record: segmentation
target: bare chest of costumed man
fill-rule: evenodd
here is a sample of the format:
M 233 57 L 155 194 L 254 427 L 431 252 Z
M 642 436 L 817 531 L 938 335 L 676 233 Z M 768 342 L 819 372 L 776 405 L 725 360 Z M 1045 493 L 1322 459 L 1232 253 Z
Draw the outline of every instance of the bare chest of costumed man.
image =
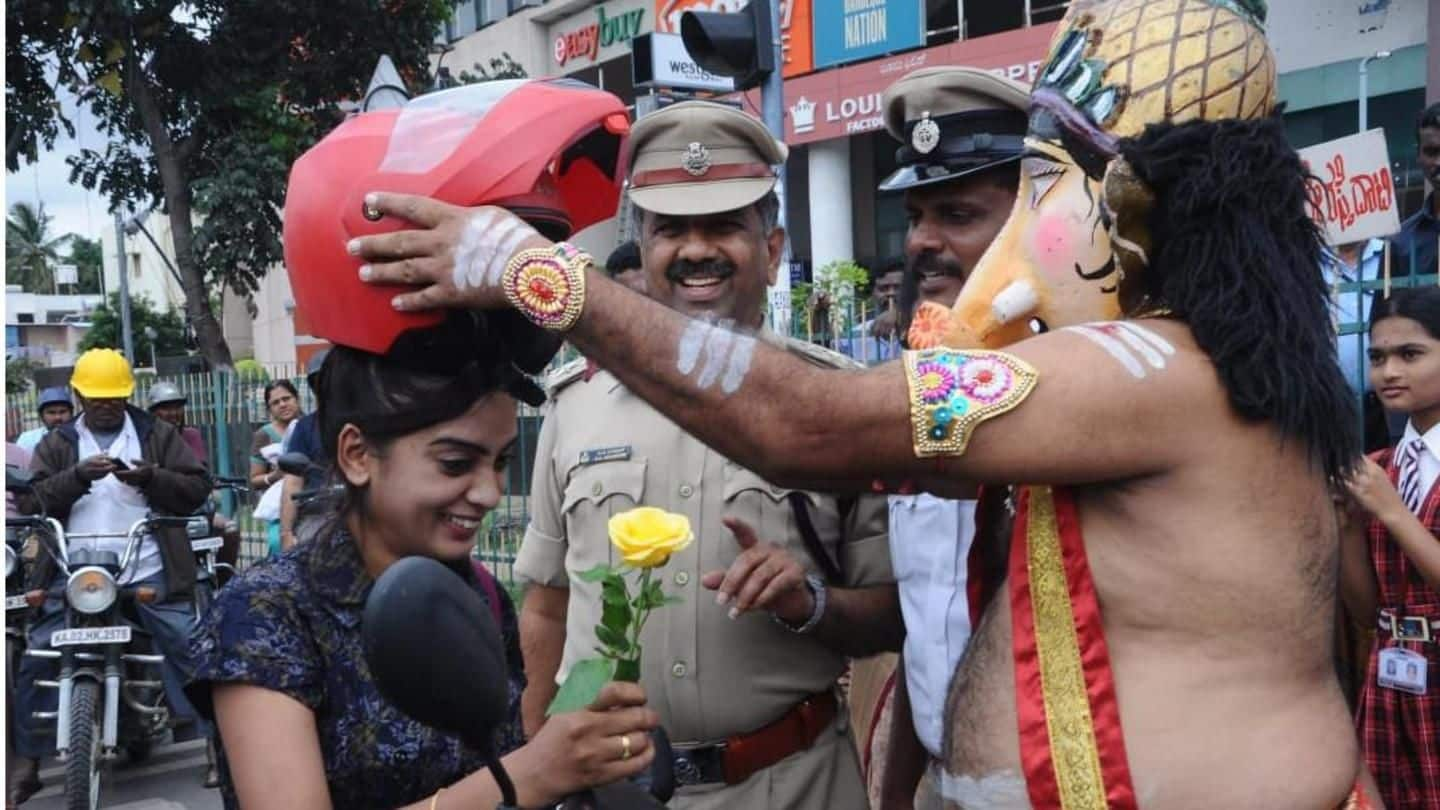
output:
M 1350 721 L 1330 667 L 1331 631 L 1337 558 L 1336 528 L 1324 482 L 1297 450 L 1285 452 L 1266 428 L 1238 427 L 1232 438 L 1209 449 L 1196 448 L 1194 467 L 1157 479 L 1078 489 L 1074 492 L 1108 642 L 1129 765 L 1140 807 L 1257 807 L 1317 810 L 1348 789 L 1357 756 Z M 1008 582 L 995 591 L 952 682 L 946 709 L 946 808 L 1029 808 L 1017 718 L 1010 587 Z M 1287 779 L 1285 794 L 1262 798 L 1255 790 L 1294 768 L 1308 774 L 1333 773 L 1297 794 Z M 1060 739 L 1077 730 L 1051 727 Z

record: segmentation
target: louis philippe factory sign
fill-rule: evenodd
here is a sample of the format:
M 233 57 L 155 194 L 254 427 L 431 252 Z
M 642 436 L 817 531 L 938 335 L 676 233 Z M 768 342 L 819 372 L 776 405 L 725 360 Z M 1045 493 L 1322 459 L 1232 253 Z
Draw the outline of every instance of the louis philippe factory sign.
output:
M 786 120 L 786 142 L 792 145 L 847 136 L 883 128 L 882 94 L 890 84 L 911 71 L 930 66 L 952 64 L 971 65 L 1027 83 L 1033 83 L 1057 24 L 1052 23 L 882 58 L 789 80 L 785 84 Z
M 641 0 L 601 4 L 560 22 L 552 27 L 553 47 L 552 57 L 558 66 L 567 70 L 577 69 L 624 54 L 634 37 L 651 30 L 649 3 Z

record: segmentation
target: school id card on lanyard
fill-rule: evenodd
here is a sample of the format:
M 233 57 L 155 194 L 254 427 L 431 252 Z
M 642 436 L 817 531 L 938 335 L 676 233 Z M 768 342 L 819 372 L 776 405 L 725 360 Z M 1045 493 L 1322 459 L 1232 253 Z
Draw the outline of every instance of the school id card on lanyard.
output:
M 1398 647 L 1390 647 L 1381 650 L 1378 657 L 1377 680 L 1379 686 L 1418 695 L 1424 695 L 1427 690 L 1428 660 L 1425 656 L 1412 650 Z

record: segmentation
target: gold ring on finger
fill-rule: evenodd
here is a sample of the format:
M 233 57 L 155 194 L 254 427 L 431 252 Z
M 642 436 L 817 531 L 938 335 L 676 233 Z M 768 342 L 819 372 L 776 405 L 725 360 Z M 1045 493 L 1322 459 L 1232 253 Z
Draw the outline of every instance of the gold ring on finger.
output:
M 620 739 L 622 749 L 621 758 L 623 760 L 628 760 L 632 755 L 631 742 L 628 734 L 621 734 Z

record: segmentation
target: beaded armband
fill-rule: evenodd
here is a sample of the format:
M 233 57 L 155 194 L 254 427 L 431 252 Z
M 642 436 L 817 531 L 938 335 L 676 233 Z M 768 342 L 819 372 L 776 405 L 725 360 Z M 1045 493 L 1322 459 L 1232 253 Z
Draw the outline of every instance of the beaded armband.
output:
M 540 248 L 523 251 L 510 259 L 505 268 L 501 281 L 504 294 L 511 305 L 528 319 L 547 330 L 563 332 L 572 328 L 579 319 L 585 300 L 585 271 L 593 262 L 592 257 L 570 244 L 561 242 L 550 248 Z
M 958 456 L 964 453 L 974 429 L 982 422 L 1001 415 L 1018 406 L 1033 390 L 1039 377 L 1035 369 L 1015 356 L 1002 352 L 978 350 L 955 350 L 943 348 L 904 352 L 904 361 L 909 395 L 914 448 L 917 457 Z

